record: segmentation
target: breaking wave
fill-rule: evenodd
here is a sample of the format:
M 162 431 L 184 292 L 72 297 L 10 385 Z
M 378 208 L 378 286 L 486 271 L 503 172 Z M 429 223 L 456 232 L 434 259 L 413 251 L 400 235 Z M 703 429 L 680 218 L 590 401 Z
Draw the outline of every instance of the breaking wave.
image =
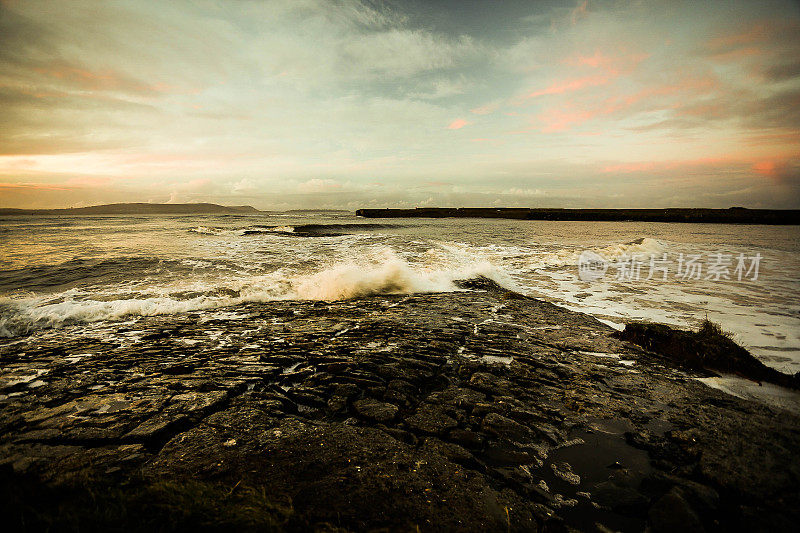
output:
M 189 284 L 141 288 L 138 292 L 120 293 L 74 289 L 57 294 L 0 299 L 0 336 L 14 336 L 27 334 L 35 330 L 78 323 L 121 319 L 127 317 L 182 313 L 216 308 L 251 302 L 264 302 L 278 300 L 340 300 L 379 294 L 405 294 L 431 292 L 450 292 L 460 290 L 454 281 L 483 276 L 505 286 L 515 286 L 511 278 L 488 262 L 456 263 L 443 268 L 433 268 L 427 265 L 411 263 L 388 248 L 361 260 L 346 261 L 308 272 L 295 272 L 282 268 L 268 274 L 221 280 L 193 280 Z
M 358 232 L 366 232 L 387 229 L 401 228 L 405 226 L 394 224 L 354 223 L 333 223 L 331 224 L 272 225 L 253 225 L 242 228 L 224 228 L 203 226 L 191 227 L 188 231 L 204 235 L 250 235 L 269 234 L 302 237 L 315 237 L 340 236 Z

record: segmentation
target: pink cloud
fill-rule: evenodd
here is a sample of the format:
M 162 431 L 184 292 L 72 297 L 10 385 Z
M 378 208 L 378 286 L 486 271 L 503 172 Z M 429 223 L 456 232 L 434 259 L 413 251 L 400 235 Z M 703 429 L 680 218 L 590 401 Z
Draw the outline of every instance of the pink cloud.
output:
M 495 111 L 499 107 L 499 103 L 491 103 L 476 108 L 470 109 L 471 113 L 479 115 L 484 115 L 489 114 Z
M 707 46 L 711 49 L 716 50 L 740 46 L 762 41 L 768 37 L 770 33 L 770 25 L 765 21 L 757 21 L 744 28 L 732 33 L 711 39 L 707 42 Z
M 758 47 L 748 47 L 744 48 L 739 48 L 718 53 L 712 55 L 711 58 L 721 63 L 739 61 L 748 58 L 762 55 L 763 53 L 762 49 Z
M 629 173 L 653 170 L 656 166 L 656 163 L 652 162 L 646 162 L 644 163 L 626 163 L 606 166 L 602 170 L 603 173 Z
M 580 68 L 585 67 L 601 71 L 600 73 L 579 77 L 568 78 L 560 81 L 556 81 L 546 88 L 532 92 L 526 95 L 524 99 L 534 98 L 546 95 L 562 94 L 577 91 L 589 87 L 594 87 L 605 85 L 624 74 L 630 73 L 644 60 L 649 57 L 649 54 L 628 54 L 617 56 L 604 55 L 598 50 L 592 56 L 578 55 L 565 59 L 563 63 Z
M 544 123 L 541 132 L 559 132 L 569 130 L 572 126 L 586 122 L 600 115 L 606 114 L 610 111 L 604 109 L 586 110 L 577 110 L 553 108 L 546 111 L 538 116 L 539 121 Z
M 629 72 L 636 68 L 638 64 L 650 57 L 650 54 L 644 53 L 633 53 L 623 52 L 613 55 L 608 55 L 603 53 L 599 50 L 595 50 L 594 54 L 590 55 L 579 54 L 568 57 L 561 62 L 567 65 L 578 67 L 586 67 L 604 70 L 613 76 Z
M 545 89 L 533 92 L 527 95 L 526 98 L 534 98 L 545 95 L 560 94 L 579 90 L 585 87 L 589 87 L 603 85 L 610 81 L 610 76 L 591 76 L 581 78 L 566 80 L 555 83 Z
M 694 78 L 686 78 L 669 85 L 657 85 L 643 88 L 633 93 L 614 95 L 607 98 L 579 101 L 574 99 L 558 107 L 547 108 L 536 117 L 543 125 L 541 132 L 556 132 L 568 130 L 575 126 L 589 121 L 597 117 L 614 115 L 627 109 L 632 112 L 670 109 L 681 114 L 683 107 L 683 101 L 690 101 L 694 98 L 714 93 L 720 89 L 719 79 L 711 76 Z M 687 106 L 684 115 L 713 117 L 721 112 L 720 106 L 708 105 Z M 673 94 L 674 98 L 665 98 Z
M 460 129 L 469 124 L 470 123 L 463 119 L 456 119 L 447 126 L 447 129 L 454 130 Z
M 586 66 L 596 68 L 603 66 L 607 66 L 614 62 L 613 58 L 604 55 L 598 50 L 591 56 L 586 56 L 579 54 L 573 57 L 568 58 L 563 61 L 566 64 L 574 66 Z

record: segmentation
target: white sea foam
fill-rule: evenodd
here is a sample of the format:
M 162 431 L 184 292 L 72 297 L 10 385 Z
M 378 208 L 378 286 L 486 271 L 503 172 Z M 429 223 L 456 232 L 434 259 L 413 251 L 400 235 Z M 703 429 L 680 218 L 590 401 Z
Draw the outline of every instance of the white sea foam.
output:
M 623 244 L 614 244 L 599 248 L 592 249 L 607 259 L 614 259 L 623 256 L 628 256 L 639 255 L 648 257 L 653 254 L 663 253 L 666 250 L 664 244 L 658 240 L 649 237 L 645 237 Z
M 72 290 L 56 295 L 0 299 L 0 336 L 10 336 L 45 327 L 54 327 L 72 323 L 119 319 L 128 316 L 145 316 L 180 313 L 217 308 L 248 302 L 261 302 L 284 299 L 319 300 L 340 300 L 376 294 L 406 294 L 424 292 L 448 292 L 457 290 L 454 280 L 484 276 L 504 285 L 514 285 L 509 277 L 488 262 L 458 263 L 432 268 L 428 265 L 411 263 L 389 248 L 384 248 L 360 259 L 337 263 L 308 273 L 279 269 L 269 274 L 228 279 L 221 286 L 219 280 L 192 279 L 177 285 L 147 287 L 145 294 L 134 292 L 111 294 L 94 290 L 84 291 Z M 183 298 L 175 296 L 188 291 L 201 294 L 195 297 Z
M 188 229 L 190 232 L 207 235 L 220 235 L 225 234 L 226 230 L 220 228 L 203 226 L 199 226 Z
M 699 381 L 710 387 L 743 399 L 754 400 L 780 409 L 784 409 L 796 414 L 800 414 L 800 394 L 796 391 L 765 382 L 755 382 L 733 375 L 724 375 L 705 378 L 695 378 Z

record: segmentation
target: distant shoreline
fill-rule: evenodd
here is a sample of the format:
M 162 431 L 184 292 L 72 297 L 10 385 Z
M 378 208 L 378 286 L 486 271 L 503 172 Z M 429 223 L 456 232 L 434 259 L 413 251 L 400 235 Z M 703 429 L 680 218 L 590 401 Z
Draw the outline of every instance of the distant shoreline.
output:
M 129 215 L 152 214 L 254 214 L 262 212 L 251 206 L 224 206 L 216 204 L 206 203 L 174 204 L 128 203 L 118 203 L 75 208 L 49 209 L 24 209 L 4 208 L 0 209 L 0 216 L 19 215 Z
M 358 209 L 355 215 L 369 218 L 488 218 L 530 220 L 573 221 L 630 221 L 653 222 L 705 223 L 788 225 L 800 225 L 800 210 L 750 209 L 736 207 L 727 209 L 676 208 L 658 209 L 573 209 L 551 208 L 425 208 L 403 209 Z

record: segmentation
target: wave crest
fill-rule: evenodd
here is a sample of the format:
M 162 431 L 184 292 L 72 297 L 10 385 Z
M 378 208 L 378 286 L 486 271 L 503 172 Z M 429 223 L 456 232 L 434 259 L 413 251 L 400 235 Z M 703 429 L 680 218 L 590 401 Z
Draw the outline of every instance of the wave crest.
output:
M 508 276 L 488 262 L 450 263 L 446 268 L 438 268 L 409 262 L 389 249 L 380 251 L 360 260 L 337 263 L 310 273 L 294 272 L 283 268 L 267 274 L 220 281 L 194 279 L 179 286 L 149 287 L 131 297 L 132 293 L 114 294 L 71 290 L 60 294 L 22 298 L 7 298 L 0 300 L 0 336 L 16 336 L 40 329 L 78 323 L 121 319 L 127 317 L 182 313 L 230 306 L 244 303 L 280 300 L 340 300 L 379 294 L 407 294 L 425 292 L 450 292 L 460 290 L 453 281 L 483 276 L 505 286 L 514 285 Z

